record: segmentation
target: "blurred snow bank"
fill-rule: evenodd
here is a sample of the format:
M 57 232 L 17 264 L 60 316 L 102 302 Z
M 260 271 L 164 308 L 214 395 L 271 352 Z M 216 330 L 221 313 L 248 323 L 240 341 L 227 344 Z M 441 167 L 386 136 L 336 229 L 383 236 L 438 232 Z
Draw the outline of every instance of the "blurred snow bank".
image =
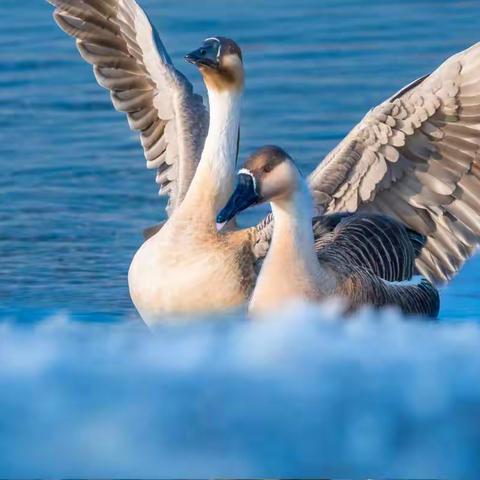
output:
M 138 323 L 100 324 L 73 322 L 66 316 L 57 316 L 27 327 L 6 320 L 0 324 L 0 476 L 5 477 L 61 476 L 66 477 L 277 477 L 328 476 L 357 478 L 361 476 L 478 478 L 480 467 L 480 325 L 473 323 L 456 324 L 406 321 L 393 312 L 374 314 L 365 310 L 349 321 L 340 319 L 335 305 L 321 309 L 300 305 L 262 322 L 251 323 L 240 319 L 161 328 L 152 335 Z

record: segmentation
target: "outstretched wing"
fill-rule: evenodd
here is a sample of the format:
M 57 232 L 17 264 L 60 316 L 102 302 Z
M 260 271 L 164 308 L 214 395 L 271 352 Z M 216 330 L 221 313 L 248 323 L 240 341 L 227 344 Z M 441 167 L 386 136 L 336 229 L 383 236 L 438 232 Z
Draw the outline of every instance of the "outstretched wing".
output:
M 393 217 L 427 237 L 427 243 L 416 263 L 417 269 L 432 281 L 441 282 L 448 280 L 474 251 L 480 240 L 480 43 L 451 57 L 427 78 L 420 79 L 371 111 L 324 160 L 311 175 L 310 184 L 319 210 L 325 212 L 353 212 L 358 211 L 379 212 Z
M 93 66 L 96 79 L 100 85 L 110 90 L 113 104 L 116 109 L 127 114 L 130 127 L 140 132 L 148 168 L 157 169 L 156 181 L 160 186 L 160 193 L 169 196 L 167 211 L 169 215 L 181 202 L 189 186 L 199 160 L 208 128 L 208 115 L 201 97 L 193 93 L 192 86 L 182 74 L 175 69 L 163 45 L 144 12 L 134 0 L 47 0 L 56 7 L 54 17 L 60 27 L 68 34 L 76 38 L 76 43 L 82 57 Z

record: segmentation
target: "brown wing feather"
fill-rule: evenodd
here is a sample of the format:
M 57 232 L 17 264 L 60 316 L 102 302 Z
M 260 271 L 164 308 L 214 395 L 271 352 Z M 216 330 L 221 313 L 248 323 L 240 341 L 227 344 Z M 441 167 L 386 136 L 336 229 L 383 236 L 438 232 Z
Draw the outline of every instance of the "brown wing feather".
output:
M 433 281 L 443 282 L 452 277 L 480 243 L 480 43 L 466 50 L 450 58 L 428 77 L 413 84 L 371 111 L 324 160 L 311 175 L 310 184 L 319 210 L 324 212 L 359 211 L 379 212 L 392 216 L 427 237 L 427 243 L 416 263 L 418 270 Z
M 335 213 L 317 218 L 314 223 L 317 254 L 320 262 L 335 272 L 338 284 L 336 294 L 348 300 L 352 309 L 365 305 L 371 305 L 379 307 L 390 305 L 397 306 L 406 314 L 418 314 L 433 317 L 437 316 L 439 308 L 439 295 L 435 287 L 428 280 L 421 278 L 411 282 L 414 271 L 415 260 L 425 244 L 426 238 L 390 217 L 376 214 L 355 213 Z
M 183 199 L 193 176 L 201 154 L 208 127 L 208 116 L 201 97 L 193 93 L 191 84 L 174 67 L 164 47 L 143 11 L 134 0 L 47 0 L 56 7 L 54 17 L 60 27 L 68 34 L 74 37 L 81 56 L 93 66 L 95 76 L 99 84 L 110 91 L 113 104 L 116 109 L 127 114 L 130 127 L 140 132 L 148 168 L 157 168 L 156 182 L 160 185 L 160 193 L 170 196 L 167 212 L 171 212 Z
M 336 293 L 342 297 L 347 298 L 352 310 L 362 306 L 369 305 L 377 307 L 395 306 L 401 310 L 404 314 L 425 316 L 433 318 L 438 316 L 440 306 L 439 293 L 433 284 L 423 277 L 416 283 L 408 284 L 389 282 L 382 279 L 361 268 L 355 268 L 342 275 L 342 271 L 338 271 L 339 285 Z
M 325 215 L 314 220 L 314 234 L 316 241 L 315 245 L 320 262 L 334 260 L 347 268 L 351 266 L 362 267 L 378 277 L 388 281 L 401 281 L 411 279 L 414 273 L 415 258 L 421 250 L 426 241 L 425 237 L 407 228 L 392 218 L 377 214 L 352 214 L 344 213 Z

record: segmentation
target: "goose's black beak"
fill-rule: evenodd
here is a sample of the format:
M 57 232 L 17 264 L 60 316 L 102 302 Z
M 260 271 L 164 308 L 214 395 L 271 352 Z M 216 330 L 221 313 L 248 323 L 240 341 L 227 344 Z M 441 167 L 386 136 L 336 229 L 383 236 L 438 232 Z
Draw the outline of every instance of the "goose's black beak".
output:
M 235 190 L 228 201 L 226 205 L 217 216 L 217 223 L 221 224 L 230 220 L 238 213 L 259 202 L 260 198 L 256 190 L 255 180 L 251 174 L 239 173 L 237 176 L 237 185 Z
M 184 57 L 187 62 L 195 65 L 198 67 L 202 66 L 214 69 L 217 69 L 219 66 L 218 53 L 218 49 L 214 45 L 208 44 L 210 45 L 205 45 L 200 48 L 189 53 Z

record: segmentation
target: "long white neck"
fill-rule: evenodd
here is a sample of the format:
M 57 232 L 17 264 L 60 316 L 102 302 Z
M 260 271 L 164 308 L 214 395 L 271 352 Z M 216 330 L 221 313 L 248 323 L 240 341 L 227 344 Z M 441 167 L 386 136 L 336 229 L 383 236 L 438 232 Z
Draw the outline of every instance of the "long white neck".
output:
M 335 280 L 327 269 L 321 265 L 316 256 L 312 226 L 313 203 L 306 184 L 302 179 L 298 189 L 287 197 L 272 202 L 272 210 L 274 218 L 274 229 L 271 245 L 256 283 L 249 308 L 251 312 L 258 313 L 278 308 L 287 302 L 301 299 L 311 301 L 317 301 L 324 298 L 325 294 L 335 290 Z
M 313 204 L 312 198 L 307 186 L 303 179 L 299 181 L 298 188 L 288 197 L 272 202 L 272 211 L 274 219 L 274 229 L 271 245 L 268 256 L 282 255 L 283 258 L 287 255 L 288 261 L 294 261 L 307 265 L 314 260 L 314 266 L 318 263 L 315 252 L 314 239 L 312 228 Z
M 220 90 L 208 89 L 210 113 L 210 120 L 208 133 L 200 161 L 190 187 L 180 208 L 187 215 L 193 214 L 194 219 L 210 226 L 215 224 L 215 217 L 217 212 L 227 201 L 232 191 L 236 162 L 242 91 Z

